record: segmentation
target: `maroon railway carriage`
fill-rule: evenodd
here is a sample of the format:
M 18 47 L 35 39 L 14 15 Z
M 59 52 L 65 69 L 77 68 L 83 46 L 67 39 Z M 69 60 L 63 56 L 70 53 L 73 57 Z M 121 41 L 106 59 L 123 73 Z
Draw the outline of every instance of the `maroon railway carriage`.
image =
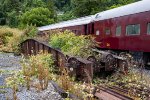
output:
M 99 47 L 97 48 L 101 49 L 117 51 L 117 53 L 124 52 L 130 52 L 136 60 L 140 60 L 140 59 L 144 58 L 144 62 L 149 65 L 150 65 L 149 60 L 150 62 L 150 46 L 149 48 L 150 40 L 150 1 L 148 0 L 144 0 L 113 9 L 98 13 L 95 15 L 88 16 L 79 18 L 50 25 L 37 28 L 41 31 L 41 32 L 49 30 L 60 29 L 64 30 L 68 29 L 74 32 L 78 35 L 84 34 L 85 35 L 90 34 L 96 37 L 96 41 L 99 43 Z
M 144 0 L 142 1 L 141 1 L 124 6 L 110 10 L 106 11 L 96 14 L 96 16 L 94 20 L 94 35 L 99 43 L 99 47 L 104 49 L 108 49 L 118 51 L 126 51 L 132 53 L 133 57 L 138 60 L 144 58 L 145 63 L 149 64 L 150 58 L 150 45 L 149 47 L 150 41 L 150 5 L 149 7 L 150 1 L 148 0 Z

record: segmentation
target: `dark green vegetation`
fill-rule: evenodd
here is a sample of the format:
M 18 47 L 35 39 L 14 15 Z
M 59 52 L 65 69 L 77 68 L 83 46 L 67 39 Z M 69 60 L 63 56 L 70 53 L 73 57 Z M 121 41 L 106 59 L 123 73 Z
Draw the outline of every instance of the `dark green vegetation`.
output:
M 8 25 L 12 27 L 17 27 L 19 26 L 24 27 L 28 24 L 34 24 L 38 26 L 40 26 L 52 23 L 53 22 L 55 22 L 56 16 L 55 10 L 54 7 L 53 2 L 49 0 L 1 0 L 0 3 L 0 24 L 3 25 Z M 50 23 L 46 23 L 43 19 L 48 21 Z M 29 16 L 28 17 L 28 18 L 25 17 Z M 35 16 L 36 15 L 38 16 Z
M 27 24 L 29 25 L 33 24 L 31 25 L 41 26 L 57 22 L 65 20 L 67 20 L 75 18 L 89 15 L 94 14 L 98 12 L 113 8 L 120 6 L 137 1 L 140 1 L 138 0 L 0 0 L 0 25 L 7 25 L 13 27 L 19 27 L 23 28 L 27 26 Z

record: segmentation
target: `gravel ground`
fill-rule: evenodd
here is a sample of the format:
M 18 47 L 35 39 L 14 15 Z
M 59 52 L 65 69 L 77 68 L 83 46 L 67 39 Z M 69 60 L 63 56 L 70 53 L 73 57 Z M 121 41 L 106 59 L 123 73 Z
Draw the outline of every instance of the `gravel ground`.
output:
M 0 69 L 3 70 L 3 69 L 6 70 L 17 70 L 21 68 L 20 64 L 21 56 L 14 56 L 14 54 L 12 53 L 0 53 Z
M 21 67 L 19 63 L 20 63 L 21 57 L 19 56 L 14 56 L 14 54 L 12 53 L 0 53 L 0 70 L 3 71 L 10 71 L 11 72 L 12 71 L 21 69 Z M 5 78 L 9 75 L 9 73 L 5 74 L 6 73 L 0 73 L 0 100 L 6 100 L 6 97 L 12 97 L 12 90 L 9 88 L 5 88 L 6 86 L 5 82 Z
M 60 95 L 56 92 L 55 93 L 55 89 L 51 83 L 49 82 L 48 88 L 45 90 L 38 92 L 37 89 L 36 89 L 32 87 L 31 86 L 30 90 L 28 90 L 24 87 L 23 86 L 22 91 L 17 93 L 17 96 L 19 100 L 63 100 Z
M 6 96 L 5 97 L 6 90 L 6 89 L 1 88 L 0 91 L 0 100 L 6 100 L 6 97 L 5 99 Z M 0 86 L 4 86 L 5 85 L 4 81 L 4 77 L 0 76 Z
M 45 91 L 37 92 L 38 91 L 34 88 L 30 88 L 32 89 L 28 90 L 24 87 L 21 87 L 20 91 L 18 93 L 17 91 L 17 96 L 19 100 L 63 100 L 60 95 L 56 92 L 52 84 L 49 81 L 49 84 L 48 89 L 44 90 Z M 14 54 L 12 53 L 0 53 L 0 71 L 6 71 L 10 72 L 15 70 L 16 71 L 21 69 L 20 60 L 21 60 L 21 56 L 14 56 Z M 9 100 L 13 100 L 12 95 L 12 89 L 8 88 L 5 88 L 6 84 L 5 86 L 5 78 L 9 76 L 11 74 L 9 73 L 0 73 L 0 100 L 6 100 L 6 96 L 7 98 L 8 96 Z

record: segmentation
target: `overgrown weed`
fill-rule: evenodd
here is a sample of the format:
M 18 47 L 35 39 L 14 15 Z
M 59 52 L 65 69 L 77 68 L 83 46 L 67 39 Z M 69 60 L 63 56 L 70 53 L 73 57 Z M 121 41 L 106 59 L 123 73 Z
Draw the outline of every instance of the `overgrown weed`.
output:
M 90 55 L 91 55 L 92 52 L 91 47 L 93 47 L 95 45 L 94 40 L 91 36 L 83 36 L 85 35 L 78 36 L 73 33 L 73 32 L 66 30 L 66 31 L 53 34 L 52 33 L 50 37 L 49 44 L 54 48 L 59 49 L 64 53 L 68 55 L 77 56 L 86 58 Z
M 20 43 L 29 38 L 31 38 L 35 37 L 37 33 L 37 29 L 33 26 L 28 26 L 26 29 L 22 30 L 15 28 L 11 28 L 7 26 L 0 26 L 0 52 L 9 52 L 20 53 Z

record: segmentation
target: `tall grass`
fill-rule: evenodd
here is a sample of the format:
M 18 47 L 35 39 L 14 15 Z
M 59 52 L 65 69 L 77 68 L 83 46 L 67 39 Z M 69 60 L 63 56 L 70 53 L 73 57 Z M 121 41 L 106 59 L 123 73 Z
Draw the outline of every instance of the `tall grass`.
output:
M 20 43 L 29 38 L 33 38 L 35 37 L 37 33 L 37 29 L 33 26 L 28 26 L 26 29 L 22 30 L 15 28 L 11 28 L 7 26 L 0 26 L 0 52 L 11 52 L 20 53 L 20 46 L 19 48 Z
M 3 51 L 9 52 L 13 52 L 13 51 L 17 52 L 19 48 L 18 49 L 18 44 L 19 44 L 21 40 L 21 36 L 23 35 L 23 31 L 16 28 L 12 28 L 5 26 L 0 26 L 0 49 L 1 53 Z

